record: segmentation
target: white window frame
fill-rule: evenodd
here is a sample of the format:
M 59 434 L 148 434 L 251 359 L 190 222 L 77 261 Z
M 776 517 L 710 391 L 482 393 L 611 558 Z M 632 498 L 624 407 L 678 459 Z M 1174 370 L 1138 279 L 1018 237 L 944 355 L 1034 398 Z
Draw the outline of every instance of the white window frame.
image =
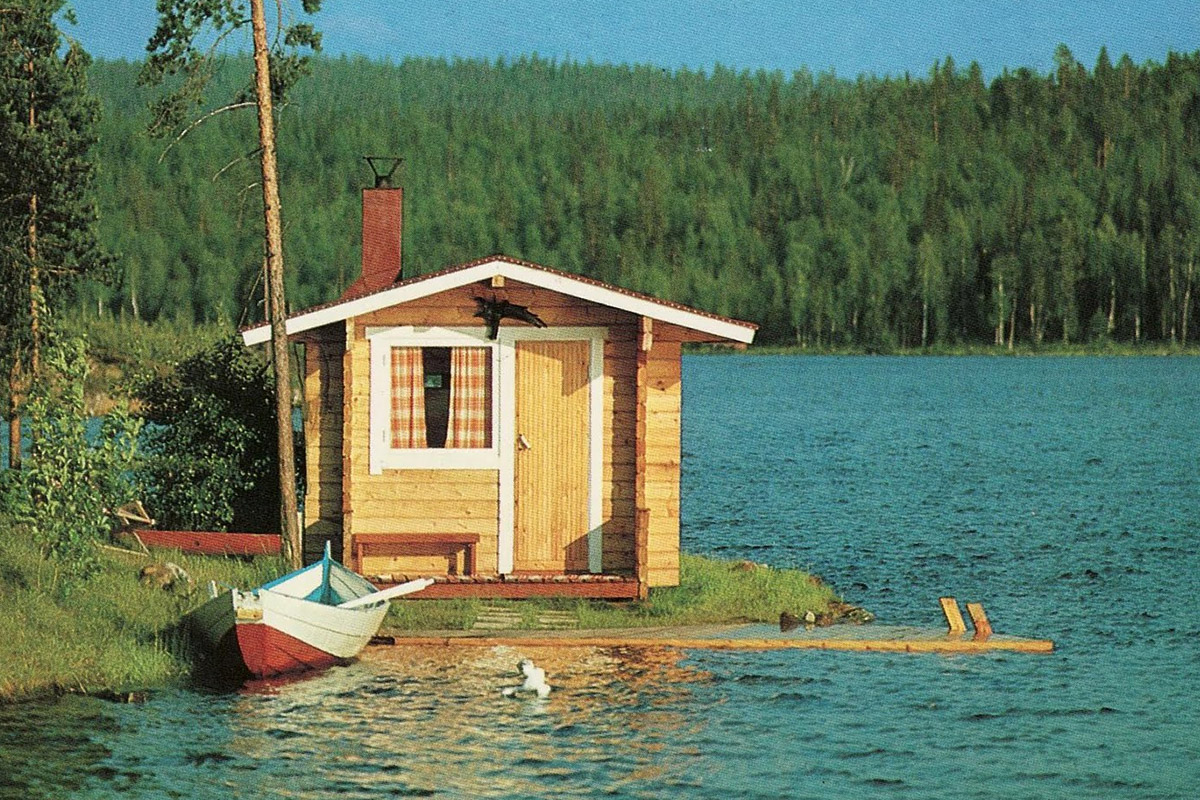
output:
M 367 327 L 366 336 L 370 344 L 370 424 L 369 468 L 372 475 L 390 469 L 500 469 L 500 463 L 500 362 L 500 348 L 497 342 L 487 339 L 481 328 L 403 326 Z M 491 448 L 395 448 L 391 446 L 391 350 L 396 347 L 444 348 L 463 347 L 487 347 L 491 357 Z

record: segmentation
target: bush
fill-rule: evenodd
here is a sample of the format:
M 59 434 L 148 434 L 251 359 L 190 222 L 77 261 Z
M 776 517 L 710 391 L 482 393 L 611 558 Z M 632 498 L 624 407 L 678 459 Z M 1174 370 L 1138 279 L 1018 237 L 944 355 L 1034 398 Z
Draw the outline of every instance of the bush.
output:
M 107 537 L 112 524 L 111 510 L 138 496 L 133 469 L 140 423 L 119 408 L 104 419 L 96 442 L 88 442 L 83 390 L 86 374 L 85 341 L 80 337 L 63 338 L 50 334 L 44 347 L 42 371 L 24 409 L 30 425 L 31 446 L 26 468 L 7 477 L 5 493 L 17 519 L 27 524 L 43 555 L 54 566 L 51 587 L 67 591 L 76 580 L 88 578 L 97 568 L 95 540 Z
M 279 497 L 273 379 L 266 362 L 232 335 L 180 362 L 168 375 L 147 377 L 139 383 L 136 394 L 143 403 L 143 414 L 149 422 L 141 438 L 145 455 L 140 475 L 147 491 L 148 506 L 164 528 L 203 530 L 233 529 L 252 532 L 278 532 Z

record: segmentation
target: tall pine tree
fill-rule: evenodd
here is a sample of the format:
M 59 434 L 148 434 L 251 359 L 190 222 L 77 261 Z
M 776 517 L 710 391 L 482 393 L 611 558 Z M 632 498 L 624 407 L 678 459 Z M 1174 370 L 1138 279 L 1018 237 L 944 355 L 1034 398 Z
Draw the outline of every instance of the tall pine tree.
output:
M 56 308 L 84 276 L 100 277 L 108 264 L 96 236 L 96 208 L 92 198 L 94 167 L 91 155 L 99 106 L 87 91 L 86 72 L 90 59 L 76 41 L 66 42 L 54 19 L 64 6 L 64 0 L 0 0 L 0 286 L 0 365 L 7 379 L 11 467 L 20 466 L 19 430 L 22 398 L 39 372 L 41 344 Z

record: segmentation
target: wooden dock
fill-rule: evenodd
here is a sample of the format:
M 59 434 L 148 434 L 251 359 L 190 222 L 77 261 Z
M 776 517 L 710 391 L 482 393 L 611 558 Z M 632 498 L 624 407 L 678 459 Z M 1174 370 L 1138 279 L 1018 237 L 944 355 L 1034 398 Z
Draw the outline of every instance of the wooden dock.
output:
M 1051 653 L 1054 649 L 1053 641 L 994 634 L 981 606 L 975 603 L 967 605 L 976 632 L 968 634 L 953 598 L 942 598 L 942 607 L 946 613 L 949 630 L 873 624 L 799 628 L 784 632 L 778 626 L 762 624 L 687 626 L 601 630 L 446 631 L 417 633 L 395 632 L 390 637 L 396 644 L 411 645 L 473 647 L 515 646 L 534 647 L 665 647 L 682 649 L 735 650 L 766 650 L 799 649 L 870 652 L 963 654 L 1004 651 L 1024 653 Z
M 668 647 L 681 649 L 746 650 L 808 649 L 871 652 L 925 653 L 977 653 L 1003 651 L 1030 653 L 1050 653 L 1055 648 L 1052 641 L 1000 635 L 977 637 L 911 627 L 868 625 L 860 626 L 842 625 L 781 633 L 776 626 L 752 625 L 706 626 L 574 631 L 477 631 L 393 634 L 395 644 L 470 647 L 518 646 L 539 647 Z

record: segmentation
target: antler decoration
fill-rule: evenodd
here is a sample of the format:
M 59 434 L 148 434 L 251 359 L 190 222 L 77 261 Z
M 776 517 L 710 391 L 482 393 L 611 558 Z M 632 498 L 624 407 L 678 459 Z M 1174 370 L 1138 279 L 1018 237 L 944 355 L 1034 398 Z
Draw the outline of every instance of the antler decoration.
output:
M 493 340 L 497 338 L 500 320 L 506 318 L 519 320 L 540 328 L 546 327 L 546 323 L 526 307 L 493 297 L 489 299 L 481 297 L 474 297 L 478 309 L 473 316 L 483 319 L 488 328 L 488 337 Z

